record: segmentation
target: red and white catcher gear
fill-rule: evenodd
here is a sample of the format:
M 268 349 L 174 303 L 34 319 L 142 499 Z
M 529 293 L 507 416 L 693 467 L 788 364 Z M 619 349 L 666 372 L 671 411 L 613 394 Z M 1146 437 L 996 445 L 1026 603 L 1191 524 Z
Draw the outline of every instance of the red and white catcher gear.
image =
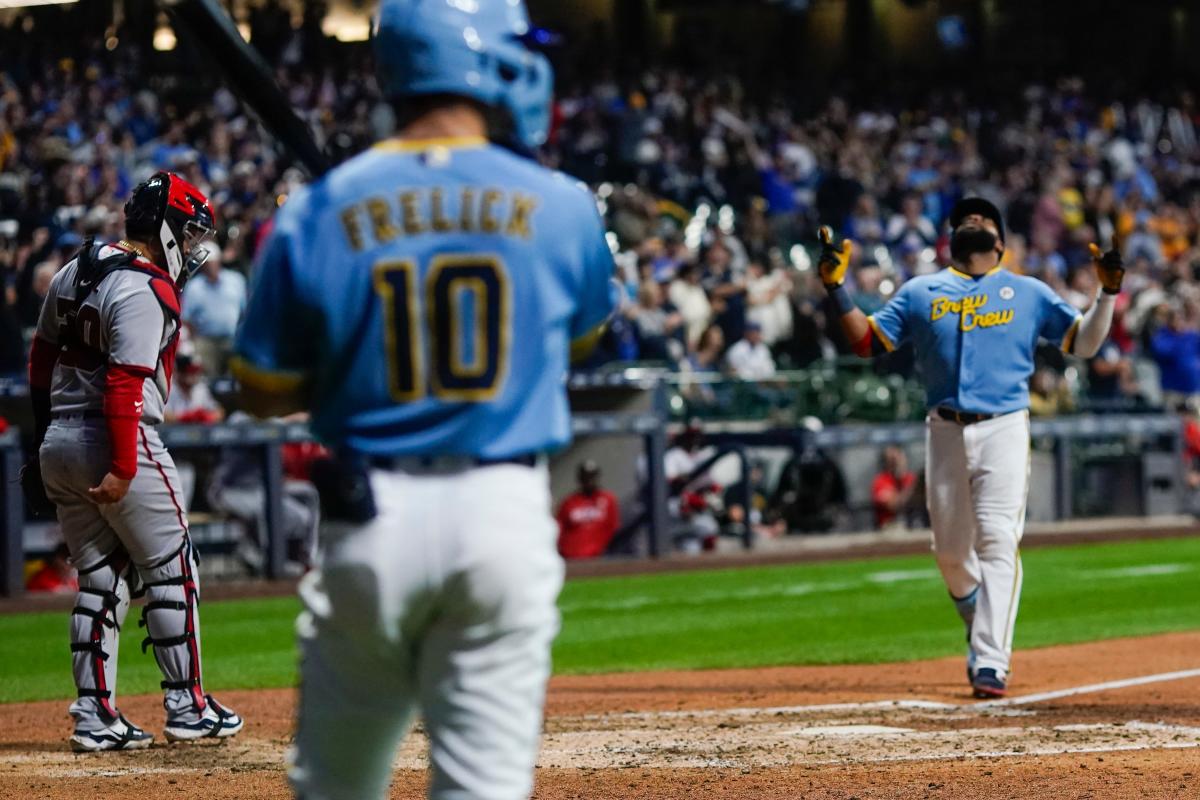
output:
M 161 685 L 166 691 L 165 705 L 169 714 L 191 708 L 202 712 L 206 704 L 201 682 L 201 664 L 198 615 L 199 585 L 196 556 L 190 540 L 186 538 L 179 550 L 158 566 L 138 570 L 147 599 L 139 625 L 145 627 L 148 634 L 142 643 L 143 652 L 153 645 L 155 658 L 164 677 Z
M 72 663 L 78 698 L 71 706 L 70 713 L 85 727 L 97 728 L 116 721 L 119 715 L 116 702 L 116 677 L 119 636 L 130 604 L 130 588 L 124 576 L 127 562 L 122 553 L 115 553 L 96 566 L 78 573 L 79 590 L 71 617 L 71 639 Z
M 211 205 L 205 195 L 195 186 L 173 173 L 159 172 L 135 188 L 125 207 L 125 224 L 127 236 L 146 242 L 157 242 L 161 247 L 165 263 L 160 266 L 168 272 L 172 280 L 180 287 L 199 269 L 208 254 L 206 249 L 196 247 L 201 242 L 215 235 L 215 219 Z
M 240 717 L 204 693 L 202 684 L 198 605 L 199 601 L 198 560 L 189 538 L 185 538 L 183 547 L 157 567 L 138 569 L 147 598 L 140 624 L 146 627 L 148 635 L 142 642 L 143 651 L 152 646 L 156 660 L 164 677 L 160 685 L 165 691 L 164 702 L 167 718 L 164 734 L 169 742 L 209 737 L 231 736 L 241 730 L 243 723 Z

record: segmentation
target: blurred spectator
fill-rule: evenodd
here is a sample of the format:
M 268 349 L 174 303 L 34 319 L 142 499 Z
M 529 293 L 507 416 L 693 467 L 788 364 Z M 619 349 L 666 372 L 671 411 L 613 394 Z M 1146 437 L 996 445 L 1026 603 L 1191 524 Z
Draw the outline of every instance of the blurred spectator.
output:
M 881 455 L 881 469 L 875 476 L 872 483 L 871 494 L 875 517 L 875 528 L 880 529 L 906 522 L 904 515 L 913 503 L 915 490 L 917 486 L 917 476 L 908 466 L 907 455 L 903 449 L 897 446 L 886 446 Z
M 266 548 L 265 490 L 261 460 L 256 450 L 233 446 L 224 449 L 209 482 L 207 496 L 210 505 L 215 511 L 228 515 L 245 526 L 245 535 L 237 547 L 237 555 L 252 573 L 261 574 L 265 568 Z M 319 500 L 315 487 L 307 477 L 285 477 L 283 486 L 281 530 L 287 549 L 287 568 L 291 574 L 301 574 L 312 566 L 315 553 L 317 530 L 319 522 Z M 236 424 L 250 421 L 250 417 L 240 410 L 230 416 L 229 423 Z
M 746 288 L 748 307 L 746 313 L 747 325 L 754 323 L 760 327 L 763 341 L 769 348 L 791 336 L 793 331 L 793 311 L 789 296 L 793 286 L 792 281 L 785 269 L 777 269 L 767 272 L 761 261 L 755 260 L 748 263 Z
M 46 560 L 42 567 L 28 577 L 25 588 L 30 592 L 74 593 L 78 591 L 77 573 L 69 560 L 69 551 L 65 543 L 60 543 Z
M 668 510 L 673 523 L 672 538 L 678 548 L 689 553 L 713 549 L 719 529 L 715 509 L 720 507 L 721 487 L 713 481 L 708 471 L 699 469 L 715 452 L 704 445 L 701 423 L 692 419 L 677 436 L 664 457 L 664 473 L 670 492 Z
M 937 239 L 937 232 L 933 225 L 922 213 L 922 200 L 919 194 L 906 194 L 901 201 L 900 211 L 890 218 L 885 233 L 887 244 L 898 255 L 905 247 L 911 251 L 918 251 L 933 246 Z
M 225 374 L 232 347 L 232 340 L 246 302 L 247 291 L 245 277 L 235 270 L 223 267 L 223 255 L 215 244 L 207 243 L 208 256 L 199 274 L 191 278 L 184 287 L 182 311 L 183 320 L 189 326 L 198 359 L 210 379 Z
M 640 298 L 624 333 L 615 325 L 612 356 L 722 364 L 725 347 L 742 340 L 744 319 L 757 321 L 782 367 L 802 367 L 835 355 L 804 271 L 818 221 L 857 241 L 858 302 L 874 307 L 912 276 L 938 269 L 947 261 L 944 215 L 955 198 L 977 192 L 1003 208 L 1009 228 L 1005 267 L 1041 277 L 1078 306 L 1091 302 L 1085 245 L 1124 238 L 1130 323 L 1113 338 L 1132 363 L 1139 397 L 1158 393 L 1142 364 L 1180 360 L 1149 349 L 1159 327 L 1155 297 L 1200 295 L 1200 202 L 1194 183 L 1200 164 L 1194 99 L 1172 87 L 1141 97 L 1133 88 L 1056 78 L 998 93 L 963 84 L 953 91 L 874 92 L 854 98 L 805 94 L 801 103 L 757 79 L 744 84 L 714 62 L 700 71 L 669 63 L 648 64 L 615 77 L 596 67 L 598 46 L 562 56 L 553 135 L 538 157 L 593 185 L 604 206 L 626 286 Z M 24 27 L 35 15 L 14 19 L 0 33 L 9 42 L 0 79 L 0 268 L 6 283 L 0 314 L 0 375 L 23 372 L 25 343 L 15 346 L 14 313 L 24 335 L 34 324 L 47 277 L 73 255 L 84 234 L 110 240 L 119 234 L 121 204 L 132 186 L 158 168 L 176 169 L 213 198 L 222 250 L 188 289 L 184 309 L 209 377 L 224 373 L 226 341 L 236 325 L 246 287 L 233 276 L 250 265 L 277 206 L 303 179 L 226 88 L 208 89 L 189 80 L 186 50 L 153 54 L 129 45 L 139 36 L 118 21 L 116 49 L 92 48 L 84 55 L 62 25 Z M 255 3 L 249 20 L 255 46 L 265 54 L 290 101 L 337 159 L 353 154 L 394 130 L 395 117 L 370 75 L 368 48 L 325 39 L 319 6 L 310 3 L 296 31 L 284 3 Z M 715 322 L 725 334 L 721 352 L 693 359 L 704 332 Z M 80 3 L 64 9 L 60 19 L 91 23 Z M 648 279 L 665 288 L 669 303 L 644 290 Z M 1171 363 L 1164 382 L 1178 384 L 1179 363 Z
M 1181 405 L 1176 409 L 1183 424 L 1183 452 L 1185 481 L 1189 491 L 1186 504 L 1188 511 L 1194 515 L 1200 516 L 1200 420 L 1197 415 L 1195 403 L 1188 405 Z
M 1117 410 L 1125 408 L 1133 401 L 1137 393 L 1137 386 L 1132 360 L 1123 354 L 1117 344 L 1110 339 L 1105 341 L 1095 357 L 1088 361 L 1088 377 L 1087 396 L 1093 410 Z
M 843 237 L 852 239 L 867 253 L 885 241 L 885 231 L 875 197 L 865 193 L 857 198 L 854 209 L 846 223 Z M 904 246 L 906 237 L 899 233 L 900 246 Z M 924 236 L 918 233 L 918 237 L 924 244 Z M 923 233 L 928 234 L 929 229 L 925 229 Z
M 595 461 L 587 460 L 580 463 L 577 472 L 578 489 L 563 500 L 556 515 L 559 526 L 558 550 L 565 559 L 591 558 L 603 555 L 619 528 L 619 509 L 617 499 L 613 493 L 599 486 L 600 470 Z
M 686 264 L 678 272 L 675 279 L 671 282 L 668 292 L 668 299 L 682 317 L 686 333 L 686 342 L 689 348 L 695 348 L 699 345 L 701 336 L 709 325 L 713 317 L 713 310 L 706 291 L 701 284 L 702 274 L 700 268 L 692 264 Z
M 637 303 L 627 307 L 626 314 L 633 321 L 638 341 L 639 357 L 644 360 L 659 360 L 677 362 L 683 357 L 683 345 L 675 338 L 683 322 L 682 315 L 664 303 L 660 285 L 652 280 L 645 280 L 638 288 Z
M 213 424 L 224 419 L 224 410 L 215 399 L 212 394 L 199 359 L 189 353 L 181 351 L 177 356 L 172 386 L 164 410 L 164 422 L 171 422 L 201 424 Z
M 0 379 L 19 380 L 25 378 L 27 359 L 27 354 L 22 327 L 17 305 L 17 292 L 14 285 L 5 285 L 0 291 L 0 356 Z
M 1052 368 L 1044 366 L 1036 369 L 1029 382 L 1030 402 L 1030 414 L 1034 416 L 1053 416 L 1070 412 L 1074 407 L 1074 402 L 1064 377 Z
M 725 489 L 723 500 L 722 531 L 724 535 L 740 537 L 745 535 L 748 525 L 753 541 L 778 538 L 786 533 L 786 524 L 776 509 L 770 508 L 764 483 L 765 473 L 763 464 L 751 462 L 747 485 L 745 478 Z M 749 508 L 744 505 L 748 487 L 749 494 Z
M 761 325 L 755 321 L 746 324 L 744 338 L 735 343 L 728 351 L 726 359 L 731 374 L 739 380 L 750 381 L 760 381 L 767 380 L 775 376 L 776 366 L 770 350 L 764 342 Z
M 719 377 L 722 355 L 725 349 L 724 335 L 720 327 L 714 324 L 709 326 L 702 335 L 695 350 L 691 352 L 681 366 L 683 373 L 706 377 L 696 380 L 680 380 L 680 390 L 690 403 L 712 410 L 718 409 L 723 403 L 725 393 L 723 387 L 707 378 Z
M 772 500 L 772 505 L 780 510 L 790 532 L 828 532 L 836 525 L 847 500 L 845 480 L 840 468 L 830 455 L 817 445 L 815 436 L 823 427 L 819 420 L 806 418 L 800 431 L 795 453 L 783 469 Z
M 1164 401 L 1168 407 L 1175 407 L 1186 402 L 1200 391 L 1200 337 L 1193 314 L 1181 305 L 1177 304 L 1168 307 L 1166 324 L 1150 337 L 1150 353 L 1159 368 Z

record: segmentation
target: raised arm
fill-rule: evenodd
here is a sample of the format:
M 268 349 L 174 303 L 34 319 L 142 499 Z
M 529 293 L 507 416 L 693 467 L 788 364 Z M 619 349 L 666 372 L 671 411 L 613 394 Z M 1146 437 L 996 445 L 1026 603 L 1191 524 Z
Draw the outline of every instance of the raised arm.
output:
M 844 239 L 839 247 L 834 245 L 832 228 L 822 225 L 818 233 L 822 246 L 818 267 L 822 281 L 837 310 L 842 329 L 855 354 L 867 358 L 889 349 L 876 335 L 868 317 L 855 305 L 844 283 L 853 250 L 853 243 L 848 239 Z
M 1074 354 L 1084 358 L 1090 358 L 1096 355 L 1108 335 L 1112 321 L 1116 298 L 1120 291 L 1125 271 L 1118 241 L 1114 240 L 1112 249 L 1103 253 L 1094 242 L 1089 247 L 1101 286 L 1095 302 L 1082 318 L 1069 350 Z

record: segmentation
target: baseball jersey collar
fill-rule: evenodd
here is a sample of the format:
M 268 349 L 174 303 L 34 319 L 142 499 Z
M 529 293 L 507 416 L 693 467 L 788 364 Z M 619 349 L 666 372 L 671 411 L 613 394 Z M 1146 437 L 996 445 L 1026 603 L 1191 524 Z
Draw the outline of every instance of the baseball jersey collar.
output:
M 976 276 L 973 276 L 958 269 L 952 265 L 948 265 L 946 270 L 955 276 L 972 281 L 977 280 Z M 1003 265 L 997 265 L 987 272 L 977 278 L 981 279 L 993 275 L 1003 269 Z
M 386 151 L 417 152 L 439 147 L 451 149 L 462 149 L 482 147 L 489 142 L 485 137 L 477 136 L 459 136 L 455 137 L 444 137 L 413 139 L 390 138 L 374 144 L 374 149 Z

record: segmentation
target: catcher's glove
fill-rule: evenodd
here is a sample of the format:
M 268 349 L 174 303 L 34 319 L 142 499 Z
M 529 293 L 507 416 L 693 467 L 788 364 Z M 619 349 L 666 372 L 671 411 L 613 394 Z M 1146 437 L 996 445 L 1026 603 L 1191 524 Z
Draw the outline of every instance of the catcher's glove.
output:
M 1103 287 L 1103 291 L 1110 294 L 1119 294 L 1125 271 L 1118 241 L 1114 235 L 1112 249 L 1103 253 L 1095 243 L 1089 244 L 1089 250 L 1095 266 L 1098 278 Z
M 41 473 L 39 457 L 35 453 L 22 467 L 19 473 L 19 477 L 26 507 L 33 515 L 39 517 L 55 515 L 56 508 L 47 496 Z
M 841 285 L 844 281 L 849 265 L 853 248 L 852 242 L 847 238 L 842 241 L 840 248 L 835 246 L 833 242 L 833 230 L 828 226 L 821 226 L 818 233 L 818 237 L 822 244 L 822 249 L 818 261 L 818 266 L 821 278 L 826 287 L 832 288 Z

